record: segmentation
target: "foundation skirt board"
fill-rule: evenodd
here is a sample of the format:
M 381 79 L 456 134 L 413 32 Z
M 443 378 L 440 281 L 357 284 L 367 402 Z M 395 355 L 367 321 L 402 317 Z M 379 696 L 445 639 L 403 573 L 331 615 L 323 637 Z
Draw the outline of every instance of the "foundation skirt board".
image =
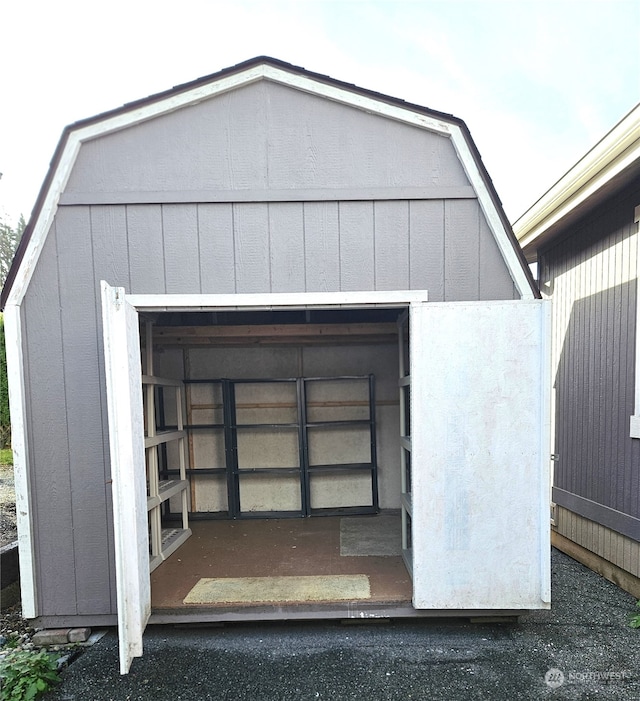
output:
M 320 601 L 346 601 L 366 599 L 370 598 L 370 587 L 368 575 L 354 575 L 285 576 L 267 577 L 211 578 L 201 578 L 183 600 L 184 604 L 209 605 L 235 603 L 284 603 Z
M 340 522 L 340 553 L 341 557 L 356 556 L 402 556 L 401 521 L 400 511 L 395 513 L 383 513 L 373 516 L 342 518 Z

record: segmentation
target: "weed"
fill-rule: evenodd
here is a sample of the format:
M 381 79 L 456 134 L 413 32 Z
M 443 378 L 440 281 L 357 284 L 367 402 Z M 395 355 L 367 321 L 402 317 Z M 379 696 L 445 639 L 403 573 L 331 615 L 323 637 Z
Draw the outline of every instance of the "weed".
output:
M 633 616 L 632 617 L 630 623 L 631 627 L 636 628 L 640 628 L 640 613 L 638 613 Z M 640 600 L 636 602 L 636 608 L 640 609 Z
M 0 700 L 5 701 L 32 701 L 59 681 L 60 677 L 57 668 L 56 657 L 44 650 L 37 652 L 19 649 L 13 649 L 0 657 L 0 675 L 1 685 Z
M 9 635 L 9 636 L 4 644 L 5 647 L 9 649 L 13 649 L 17 648 L 20 642 L 20 637 L 16 634 Z

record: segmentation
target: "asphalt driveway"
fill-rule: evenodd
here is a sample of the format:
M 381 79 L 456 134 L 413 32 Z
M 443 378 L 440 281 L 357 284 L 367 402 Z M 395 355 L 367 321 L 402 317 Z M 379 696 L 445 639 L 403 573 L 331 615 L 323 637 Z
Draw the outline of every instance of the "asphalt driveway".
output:
M 145 657 L 134 661 L 129 676 L 119 676 L 117 638 L 113 630 L 69 666 L 59 687 L 45 696 L 46 701 L 132 701 L 152 699 L 159 701 L 220 701 L 323 700 L 492 699 L 640 699 L 640 631 L 628 626 L 635 602 L 634 598 L 563 554 L 552 551 L 553 610 L 548 612 L 537 612 L 521 618 L 518 624 L 480 624 L 459 620 L 402 620 L 353 624 L 338 623 L 234 624 L 216 628 L 150 627 L 144 637 Z

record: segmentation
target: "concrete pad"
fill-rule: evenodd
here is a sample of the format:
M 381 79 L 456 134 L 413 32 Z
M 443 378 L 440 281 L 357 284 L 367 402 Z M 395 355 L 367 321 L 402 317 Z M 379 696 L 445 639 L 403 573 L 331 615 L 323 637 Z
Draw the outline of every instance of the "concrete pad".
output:
M 369 578 L 365 575 L 323 575 L 317 576 L 244 577 L 240 578 L 203 578 L 193 587 L 182 603 L 205 605 L 225 603 L 271 603 L 349 600 L 370 599 Z

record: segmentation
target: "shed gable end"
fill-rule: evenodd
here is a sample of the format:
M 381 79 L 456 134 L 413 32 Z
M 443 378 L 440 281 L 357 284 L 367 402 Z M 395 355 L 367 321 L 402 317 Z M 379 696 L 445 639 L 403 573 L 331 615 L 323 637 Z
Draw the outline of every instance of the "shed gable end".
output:
M 337 199 L 337 190 L 351 198 L 369 199 L 376 194 L 403 199 L 403 188 L 416 197 L 420 188 L 427 197 L 437 189 L 441 196 L 475 196 L 449 137 L 264 79 L 83 143 L 61 200 L 72 204 L 134 202 L 187 200 L 214 201 L 237 200 L 236 191 L 243 191 L 242 199 L 263 200 L 269 198 Z M 292 190 L 312 191 L 298 196 Z M 393 187 L 394 193 L 378 192 Z

